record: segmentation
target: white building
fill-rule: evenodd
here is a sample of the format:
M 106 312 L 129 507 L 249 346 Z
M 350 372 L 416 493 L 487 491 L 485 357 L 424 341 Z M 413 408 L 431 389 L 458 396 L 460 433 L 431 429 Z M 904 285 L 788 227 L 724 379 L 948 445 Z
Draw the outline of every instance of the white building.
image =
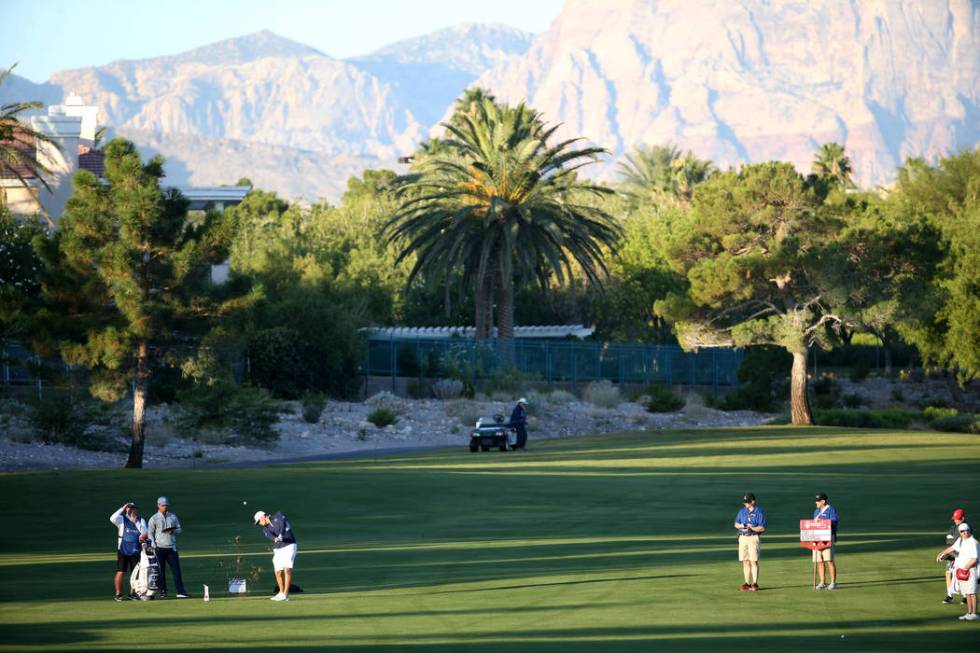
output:
M 27 182 L 27 188 L 12 172 L 0 170 L 0 196 L 13 213 L 19 215 L 46 214 L 53 223 L 57 223 L 72 192 L 72 178 L 78 170 L 87 170 L 101 178 L 104 173 L 104 157 L 102 152 L 95 148 L 95 137 L 98 127 L 96 106 L 85 105 L 79 96 L 71 94 L 62 105 L 48 106 L 48 114 L 30 117 L 31 128 L 49 137 L 58 147 L 42 141 L 22 142 L 22 148 L 50 171 L 45 177 L 48 189 L 26 169 L 18 170 Z M 191 203 L 191 210 L 218 210 L 242 202 L 250 187 L 223 187 L 177 187 Z

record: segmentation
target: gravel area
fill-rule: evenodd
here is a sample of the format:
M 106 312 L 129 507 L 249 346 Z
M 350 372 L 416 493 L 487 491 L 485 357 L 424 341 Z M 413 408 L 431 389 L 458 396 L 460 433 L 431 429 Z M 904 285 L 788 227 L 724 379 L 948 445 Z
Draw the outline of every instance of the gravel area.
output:
M 369 450 L 427 448 L 438 446 L 467 446 L 469 429 L 478 416 L 509 415 L 513 404 L 509 401 L 475 400 L 404 400 L 386 394 L 363 403 L 329 402 L 315 425 L 302 420 L 300 404 L 293 401 L 276 426 L 281 438 L 273 446 L 263 447 L 211 444 L 186 437 L 172 426 L 166 406 L 148 410 L 144 466 L 189 468 L 223 464 L 256 463 Z M 684 410 L 674 413 L 652 414 L 636 403 L 625 402 L 614 408 L 600 408 L 573 398 L 565 392 L 531 398 L 529 413 L 529 439 L 559 438 L 628 431 L 761 425 L 769 419 L 767 415 L 745 411 L 725 412 L 705 408 L 699 397 L 692 394 Z M 26 423 L 9 417 L 0 422 L 0 471 L 108 468 L 123 466 L 127 454 L 82 450 L 61 445 L 26 442 Z M 365 419 L 378 404 L 394 409 L 400 416 L 396 423 L 380 429 Z M 119 446 L 124 448 L 126 440 L 119 438 Z

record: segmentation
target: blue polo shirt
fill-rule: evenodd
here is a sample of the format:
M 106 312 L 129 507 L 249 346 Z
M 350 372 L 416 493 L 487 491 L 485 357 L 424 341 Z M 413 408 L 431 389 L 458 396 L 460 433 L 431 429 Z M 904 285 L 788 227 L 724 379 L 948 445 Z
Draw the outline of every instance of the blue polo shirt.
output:
M 823 519 L 831 521 L 832 535 L 832 540 L 836 542 L 839 517 L 838 510 L 828 503 L 824 508 L 822 512 L 819 508 L 815 508 L 813 516 L 813 519 Z
M 753 511 L 750 512 L 745 506 L 738 512 L 735 522 L 756 527 L 768 527 L 764 513 L 760 507 L 756 505 Z M 751 530 L 744 529 L 738 529 L 738 535 L 761 535 Z

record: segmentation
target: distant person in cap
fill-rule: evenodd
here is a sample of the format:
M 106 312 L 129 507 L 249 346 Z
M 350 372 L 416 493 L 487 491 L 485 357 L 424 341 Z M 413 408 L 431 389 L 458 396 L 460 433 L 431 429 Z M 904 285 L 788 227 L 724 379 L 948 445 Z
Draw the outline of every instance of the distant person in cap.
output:
M 937 557 L 937 561 L 952 552 L 956 553 L 953 565 L 954 590 L 958 592 L 966 599 L 967 612 L 958 619 L 968 621 L 980 621 L 977 612 L 978 564 L 978 545 L 971 528 L 967 523 L 963 522 L 957 526 L 959 537 L 955 543 L 941 552 Z
M 114 579 L 115 594 L 113 598 L 117 601 L 125 600 L 122 594 L 122 584 L 124 576 L 132 572 L 140 563 L 141 544 L 140 537 L 146 534 L 147 528 L 145 520 L 138 515 L 136 504 L 132 502 L 127 502 L 110 516 L 109 521 L 118 529 L 117 554 L 117 568 Z
M 297 553 L 297 543 L 291 526 L 286 516 L 281 511 L 270 515 L 263 511 L 257 511 L 254 516 L 255 524 L 263 527 L 263 534 L 273 542 L 273 563 L 279 592 L 270 600 L 277 601 L 289 601 L 289 591 L 293 575 L 292 571 Z
M 744 583 L 739 587 L 739 591 L 759 591 L 759 559 L 761 547 L 760 540 L 761 534 L 765 532 L 767 525 L 765 515 L 761 508 L 757 506 L 754 494 L 746 493 L 743 497 L 743 506 L 736 516 L 734 526 L 738 534 L 738 556 L 743 566 Z
M 946 587 L 946 595 L 942 602 L 948 605 L 954 603 L 953 595 L 955 594 L 954 583 L 954 565 L 955 555 L 950 548 L 948 548 L 945 554 L 940 554 L 940 559 L 947 562 L 945 573 Z M 952 525 L 946 535 L 946 543 L 947 547 L 951 547 L 960 540 L 959 527 L 965 520 L 965 511 L 961 508 L 956 508 L 951 515 Z M 965 597 L 962 603 L 966 603 Z
M 181 525 L 178 516 L 169 510 L 169 500 L 164 495 L 157 499 L 158 512 L 148 519 L 148 534 L 155 547 L 160 567 L 160 589 L 158 594 L 159 598 L 165 598 L 167 593 L 166 574 L 166 568 L 169 564 L 172 573 L 175 587 L 177 591 L 176 598 L 180 599 L 189 598 L 183 583 L 176 540 L 176 536 L 182 532 Z
M 512 412 L 509 425 L 516 430 L 517 436 L 517 440 L 513 450 L 520 451 L 526 450 L 527 434 L 526 423 L 527 425 L 527 416 L 526 409 L 528 401 L 523 397 L 519 399 Z
M 836 566 L 834 561 L 835 547 L 839 517 L 838 510 L 828 503 L 828 497 L 824 492 L 816 493 L 815 500 L 816 505 L 812 519 L 821 519 L 831 521 L 831 546 L 821 550 L 813 550 L 812 555 L 818 571 L 819 582 L 814 589 L 837 590 L 836 580 L 837 576 Z M 829 570 L 830 582 L 826 584 L 825 567 Z

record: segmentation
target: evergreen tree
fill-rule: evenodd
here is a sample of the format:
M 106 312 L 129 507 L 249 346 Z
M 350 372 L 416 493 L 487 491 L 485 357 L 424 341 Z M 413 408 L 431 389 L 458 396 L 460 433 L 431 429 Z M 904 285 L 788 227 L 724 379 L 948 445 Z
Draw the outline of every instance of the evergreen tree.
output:
M 44 290 L 47 307 L 39 317 L 48 340 L 67 363 L 90 369 L 90 393 L 106 401 L 119 400 L 133 387 L 132 440 L 126 467 L 142 467 L 145 438 L 145 407 L 152 373 L 151 358 L 171 341 L 218 314 L 220 306 L 207 300 L 208 264 L 219 260 L 223 254 L 207 237 L 208 224 L 193 229 L 187 222 L 187 202 L 175 189 L 160 189 L 164 161 L 158 156 L 144 163 L 133 143 L 116 138 L 105 147 L 105 184 L 85 170 L 73 177 L 73 192 L 47 254 L 49 266 Z

